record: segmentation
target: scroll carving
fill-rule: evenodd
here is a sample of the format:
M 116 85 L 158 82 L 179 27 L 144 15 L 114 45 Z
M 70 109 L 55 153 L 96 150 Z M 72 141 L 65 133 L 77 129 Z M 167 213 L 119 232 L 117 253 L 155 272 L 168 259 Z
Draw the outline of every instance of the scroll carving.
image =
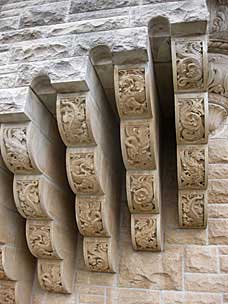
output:
M 206 192 L 200 191 L 190 191 L 192 192 L 182 191 L 184 192 L 180 192 L 179 201 L 180 215 L 181 213 L 180 221 L 180 225 L 187 228 L 203 228 L 205 227 L 207 223 L 206 216 L 207 212 L 205 207 L 207 203 L 206 202 Z
M 38 264 L 38 276 L 39 282 L 42 287 L 48 291 L 53 292 L 66 293 L 67 291 L 64 285 L 64 283 L 62 277 L 61 261 L 56 261 L 56 262 L 45 260 L 40 260 Z
M 7 128 L 3 128 L 3 140 L 7 163 L 14 173 L 15 172 L 19 172 L 30 171 L 34 170 L 34 167 L 30 158 L 27 145 L 27 128 L 25 127 L 11 127 Z
M 59 102 L 59 109 L 58 113 L 59 117 L 59 124 L 61 132 L 65 140 L 66 144 L 71 145 L 83 145 L 89 144 L 93 142 L 93 140 L 86 116 L 86 96 L 79 96 L 71 95 L 66 97 L 65 98 L 63 94 Z
M 126 155 L 126 167 L 129 169 L 155 169 L 154 159 L 154 155 L 151 136 L 151 127 L 149 123 L 135 122 L 134 124 L 130 123 L 123 125 L 122 130 L 123 135 L 122 135 L 124 143 L 124 147 Z
M 68 156 L 69 160 L 69 166 L 70 170 L 71 178 L 73 182 L 74 188 L 75 193 L 92 194 L 97 194 L 102 191 L 101 190 L 100 185 L 97 179 L 95 171 L 94 158 L 94 154 L 92 153 L 72 153 L 70 152 Z
M 86 262 L 88 266 L 91 271 L 102 272 L 113 272 L 112 267 L 109 262 L 109 258 L 110 244 L 108 240 L 103 239 L 101 240 L 97 239 L 97 241 L 91 241 L 88 239 L 84 239 L 84 245 L 86 257 Z

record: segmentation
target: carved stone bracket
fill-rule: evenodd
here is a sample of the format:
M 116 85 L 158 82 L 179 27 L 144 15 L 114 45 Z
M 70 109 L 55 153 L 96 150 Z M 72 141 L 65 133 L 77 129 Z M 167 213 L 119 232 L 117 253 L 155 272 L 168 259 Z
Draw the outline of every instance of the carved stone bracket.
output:
M 127 170 L 126 179 L 126 185 L 128 204 L 131 215 L 131 233 L 133 248 L 136 250 L 157 251 L 161 250 L 160 207 L 159 165 L 158 150 L 158 145 L 156 139 L 157 130 L 155 104 L 152 104 L 150 89 L 151 85 L 150 81 L 150 73 L 148 64 L 143 64 L 139 65 L 135 65 L 115 66 L 114 76 L 116 101 L 119 114 L 121 121 L 120 129 L 121 137 L 121 145 L 124 164 Z
M 113 131 L 108 134 L 108 130 L 112 122 L 105 110 L 106 105 L 98 96 L 94 101 L 91 92 L 77 93 L 70 94 L 58 94 L 57 101 L 57 118 L 59 129 L 62 139 L 67 147 L 66 156 L 66 165 L 68 180 L 72 190 L 76 195 L 75 207 L 77 224 L 80 232 L 84 237 L 83 244 L 84 260 L 87 267 L 90 271 L 101 272 L 111 272 L 115 271 L 114 253 L 116 233 L 116 216 L 117 202 L 113 195 L 116 188 L 115 181 L 113 174 L 115 166 L 113 162 L 113 149 L 107 145 Z
M 176 129 L 177 151 L 177 161 L 179 196 L 178 200 L 179 208 L 179 222 L 181 227 L 186 228 L 205 228 L 207 224 L 207 184 L 208 176 L 207 172 L 208 164 L 208 146 L 207 148 L 209 130 L 207 84 L 207 59 L 206 36 L 177 38 L 172 38 L 172 55 L 173 77 L 175 96 L 175 113 Z
M 26 235 L 28 246 L 31 252 L 38 260 L 38 279 L 42 288 L 48 291 L 66 293 L 71 292 L 73 277 L 73 270 L 69 270 L 69 262 L 73 267 L 74 259 L 73 254 L 75 243 L 70 232 L 74 226 L 73 217 L 69 212 L 64 211 L 66 202 L 71 198 L 62 182 L 63 168 L 59 162 L 57 167 L 57 159 L 61 159 L 61 146 L 59 146 L 60 140 L 58 137 L 57 128 L 49 133 L 49 137 L 44 133 L 48 131 L 39 129 L 34 121 L 29 122 L 11 123 L 4 123 L 1 127 L 1 149 L 4 162 L 10 171 L 14 173 L 14 181 L 13 185 L 14 199 L 19 212 L 26 220 Z M 41 118 L 44 125 L 53 124 L 53 119 L 49 113 L 42 108 L 43 106 L 36 100 L 40 108 Z M 51 266 L 46 265 L 58 265 L 58 272 Z M 61 288 L 57 285 L 61 283 Z M 35 94 L 32 98 L 36 99 Z

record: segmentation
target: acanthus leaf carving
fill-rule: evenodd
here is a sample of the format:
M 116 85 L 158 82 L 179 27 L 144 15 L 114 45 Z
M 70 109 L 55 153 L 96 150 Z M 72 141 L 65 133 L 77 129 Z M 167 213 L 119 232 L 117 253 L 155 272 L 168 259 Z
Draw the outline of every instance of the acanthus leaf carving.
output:
M 180 225 L 185 228 L 205 228 L 206 224 L 206 213 L 207 215 L 206 206 L 206 192 L 198 191 L 181 191 L 179 197 L 179 205 L 180 221 Z
M 130 169 L 154 169 L 155 167 L 154 153 L 153 148 L 151 135 L 152 129 L 151 131 L 151 126 L 149 122 L 133 122 L 135 123 L 130 123 L 123 125 L 122 134 L 122 139 L 125 152 L 125 159 L 126 167 Z
M 149 214 L 133 214 L 135 215 L 131 215 L 131 227 L 132 231 L 133 245 L 136 250 L 157 251 L 159 248 L 160 240 L 159 242 L 158 221 L 158 216 L 153 215 Z
M 3 130 L 3 141 L 6 157 L 6 162 L 9 166 L 12 171 L 15 172 L 30 172 L 34 170 L 34 167 L 30 158 L 28 150 L 27 141 L 27 128 L 25 127 L 4 127 Z
M 80 231 L 82 235 L 87 236 L 105 236 L 107 235 L 107 231 L 104 225 L 102 213 L 102 204 L 104 204 L 103 198 L 99 197 L 77 197 L 76 200 L 76 215 L 79 228 Z
M 89 127 L 86 115 L 86 96 L 77 96 L 70 94 L 59 95 L 59 99 L 57 107 L 58 109 L 57 113 L 59 116 L 58 120 L 63 139 L 65 139 L 65 142 L 69 145 L 75 146 L 80 145 L 91 144 L 93 141 L 92 135 Z
M 86 257 L 86 262 L 88 267 L 91 271 L 102 272 L 111 272 L 113 271 L 109 261 L 110 249 L 111 243 L 110 245 L 109 239 L 96 239 L 90 240 L 89 238 L 85 238 L 84 241 L 84 253 Z
M 205 147 L 193 146 L 184 146 L 178 150 L 178 167 L 179 167 L 178 171 L 179 176 L 178 180 L 179 182 L 179 188 L 192 189 L 206 189 L 207 185 L 207 174 L 206 170 L 207 158 L 207 150 Z
M 138 213 L 136 212 L 143 213 L 156 213 L 159 211 L 158 202 L 156 194 L 156 180 L 155 175 L 151 174 L 143 174 L 135 173 L 133 174 L 128 172 L 127 177 L 127 186 L 128 202 L 131 212 Z
M 75 193 L 92 194 L 97 194 L 101 192 L 100 184 L 99 183 L 96 174 L 94 161 L 95 161 L 94 157 L 94 153 L 76 153 L 70 152 L 68 156 L 69 162 L 69 169 L 74 188 Z

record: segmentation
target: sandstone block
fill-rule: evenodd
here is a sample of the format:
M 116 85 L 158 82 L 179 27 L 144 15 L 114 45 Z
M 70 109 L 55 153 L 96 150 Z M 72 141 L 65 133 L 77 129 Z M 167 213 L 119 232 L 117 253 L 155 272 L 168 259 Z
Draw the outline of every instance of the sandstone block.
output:
M 209 180 L 208 183 L 208 202 L 211 203 L 228 203 L 228 179 L 220 179 L 218 180 Z
M 228 165 L 223 163 L 224 164 L 209 164 L 208 167 L 208 178 L 211 179 L 224 179 L 228 178 Z
M 218 244 L 224 245 L 228 245 L 228 220 L 210 220 L 208 224 L 208 232 L 209 244 L 215 244 L 220 245 Z
M 166 236 L 166 242 L 170 244 L 189 244 L 202 245 L 206 245 L 207 238 L 206 234 L 206 230 L 200 230 L 202 229 L 197 230 L 191 229 L 193 230 L 178 229 L 174 229 L 172 228 L 168 229 L 167 230 L 165 234 Z
M 164 304 L 222 304 L 222 297 L 221 295 L 210 293 L 212 294 L 204 293 L 200 293 L 180 292 L 166 292 L 165 290 L 164 294 L 163 301 Z
M 4 32 L 5 31 L 9 31 L 17 29 L 18 27 L 19 20 L 18 17 L 12 17 L 10 18 L 6 18 L 0 19 L 0 31 Z
M 204 246 L 190 246 L 185 248 L 185 271 L 190 272 L 217 272 L 217 253 L 216 248 L 212 247 L 212 248 Z
M 228 161 L 228 140 L 226 139 L 211 139 L 210 138 L 208 147 L 209 147 L 208 151 L 208 155 L 209 163 L 212 164 L 223 163 L 227 163 Z
M 228 255 L 228 247 L 224 246 L 225 247 L 219 247 L 219 254 L 222 255 Z
M 220 268 L 221 272 L 223 272 L 228 273 L 228 256 L 221 256 L 220 259 Z
M 219 274 L 213 275 L 215 274 L 185 274 L 185 286 L 186 290 L 191 291 L 212 292 L 228 292 L 228 275 L 224 274 Z
M 228 218 L 228 204 L 209 204 L 208 209 L 208 214 L 209 218 Z

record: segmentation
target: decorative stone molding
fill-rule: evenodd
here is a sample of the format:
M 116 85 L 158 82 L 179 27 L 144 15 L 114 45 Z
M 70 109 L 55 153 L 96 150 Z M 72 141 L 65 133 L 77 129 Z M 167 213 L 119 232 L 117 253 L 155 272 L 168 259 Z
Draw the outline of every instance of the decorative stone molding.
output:
M 101 88 L 95 74 L 91 73 L 92 77 L 92 82 L 97 83 L 97 88 L 93 83 L 91 91 L 85 92 L 58 94 L 57 99 L 57 118 L 59 131 L 63 141 L 67 147 L 66 156 L 66 165 L 68 180 L 72 190 L 76 195 L 75 207 L 77 224 L 80 232 L 84 237 L 83 244 L 83 251 L 85 264 L 90 271 L 99 272 L 115 272 L 115 257 L 117 222 L 117 201 L 115 193 L 117 190 L 117 184 L 115 170 L 118 165 L 117 160 L 117 154 L 115 155 L 115 146 L 111 144 L 115 138 L 114 131 L 113 120 L 112 116 L 107 107 L 106 101 Z
M 207 86 L 207 55 L 206 36 L 194 37 L 172 38 L 171 42 L 173 73 L 173 77 L 175 96 L 175 119 L 176 125 L 177 157 L 178 185 L 179 224 L 182 228 L 205 228 L 207 224 L 207 184 L 208 176 L 207 172 L 208 162 L 208 146 L 207 148 L 209 130 L 208 107 Z
M 70 232 L 74 226 L 73 219 L 73 215 L 68 214 L 68 218 L 64 219 L 62 215 L 67 213 L 64 210 L 66 202 L 69 205 L 70 196 L 61 181 L 60 175 L 63 175 L 64 169 L 58 161 L 58 167 L 56 160 L 61 158 L 61 144 L 56 128 L 45 134 L 46 130 L 40 130 L 36 125 L 36 121 L 32 121 L 15 123 L 10 122 L 2 124 L 1 129 L 1 149 L 4 162 L 10 171 L 14 173 L 14 181 L 13 185 L 14 199 L 19 212 L 26 220 L 26 235 L 28 246 L 31 252 L 38 260 L 38 279 L 42 288 L 52 292 L 71 293 L 73 278 L 73 271 L 68 264 L 73 268 L 74 258 L 74 243 Z M 41 121 L 38 125 L 54 125 L 53 119 L 34 94 L 31 94 L 31 103 L 36 102 L 38 109 L 36 119 Z M 53 271 L 51 267 L 46 267 L 44 272 L 43 259 L 47 260 L 51 263 L 59 265 L 61 261 L 61 289 L 57 281 L 58 274 Z M 55 151 L 55 155 L 53 157 L 53 151 Z
M 155 104 L 156 101 L 151 99 L 150 92 L 151 81 L 150 77 L 149 64 L 115 66 L 114 75 L 116 101 L 119 114 L 121 120 L 120 129 L 122 154 L 125 167 L 127 171 L 126 178 L 126 185 L 128 204 L 131 215 L 131 233 L 133 248 L 136 250 L 157 251 L 161 250 L 160 207 L 160 195 L 158 159 L 158 148 L 156 138 L 157 131 Z

